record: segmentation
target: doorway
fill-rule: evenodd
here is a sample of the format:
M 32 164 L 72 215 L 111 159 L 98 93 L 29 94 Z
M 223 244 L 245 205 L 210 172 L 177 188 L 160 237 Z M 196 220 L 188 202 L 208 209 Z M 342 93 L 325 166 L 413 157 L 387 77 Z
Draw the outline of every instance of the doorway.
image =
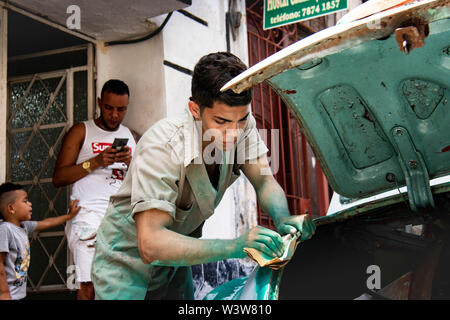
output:
M 6 169 L 6 180 L 23 185 L 33 205 L 33 220 L 39 220 L 67 213 L 69 199 L 70 187 L 55 188 L 52 183 L 53 169 L 64 135 L 74 123 L 90 119 L 94 116 L 95 97 L 94 74 L 94 46 L 86 41 L 10 10 L 8 14 L 8 39 L 6 137 L 7 144 Z M 67 248 L 63 225 L 47 231 L 35 233 L 30 241 L 31 251 L 31 260 L 27 283 L 28 299 L 41 294 L 58 293 L 69 292 L 67 284 L 67 271 L 72 262 Z

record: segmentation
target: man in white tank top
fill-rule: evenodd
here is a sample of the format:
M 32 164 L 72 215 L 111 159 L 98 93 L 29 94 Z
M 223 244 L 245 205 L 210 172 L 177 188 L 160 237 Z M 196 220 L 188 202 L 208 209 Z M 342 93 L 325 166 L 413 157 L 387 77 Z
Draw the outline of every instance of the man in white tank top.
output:
M 101 112 L 99 117 L 95 119 L 76 124 L 71 128 L 65 137 L 56 163 L 53 178 L 53 184 L 57 187 L 73 184 L 71 198 L 78 199 L 81 210 L 75 219 L 66 224 L 66 233 L 69 247 L 74 258 L 76 278 L 80 285 L 77 295 L 77 299 L 84 300 L 92 300 L 95 296 L 94 288 L 90 276 L 90 271 L 95 248 L 96 233 L 108 205 L 110 196 L 115 194 L 122 184 L 136 146 L 135 138 L 130 130 L 121 124 L 125 116 L 129 102 L 129 90 L 127 85 L 119 80 L 109 80 L 104 85 L 98 102 Z M 116 138 L 128 139 L 126 146 L 113 149 L 113 143 Z

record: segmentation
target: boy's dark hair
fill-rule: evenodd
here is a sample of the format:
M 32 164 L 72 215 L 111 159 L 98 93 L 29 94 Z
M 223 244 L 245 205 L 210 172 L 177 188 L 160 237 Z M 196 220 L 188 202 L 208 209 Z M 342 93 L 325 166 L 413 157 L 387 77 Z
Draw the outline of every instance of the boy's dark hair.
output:
M 111 79 L 106 82 L 105 83 L 102 88 L 101 93 L 101 98 L 103 98 L 103 94 L 106 92 L 113 93 L 117 95 L 122 95 L 126 94 L 130 96 L 129 88 L 128 87 L 123 81 L 115 79 Z
M 234 93 L 231 89 L 220 93 L 220 89 L 229 81 L 247 69 L 247 68 L 237 56 L 227 52 L 218 52 L 212 53 L 202 57 L 195 66 L 192 79 L 191 92 L 192 95 L 190 99 L 199 105 L 202 110 L 205 106 L 211 108 L 215 101 L 221 102 L 231 106 L 241 106 L 249 104 L 252 98 L 252 93 L 251 89 L 244 91 L 239 94 Z
M 4 208 L 5 207 L 10 203 L 11 199 L 8 199 L 7 195 L 5 195 L 9 192 L 19 190 L 24 190 L 23 186 L 16 184 L 8 182 L 1 185 L 0 186 L 0 218 L 4 220 L 3 212 L 2 212 Z

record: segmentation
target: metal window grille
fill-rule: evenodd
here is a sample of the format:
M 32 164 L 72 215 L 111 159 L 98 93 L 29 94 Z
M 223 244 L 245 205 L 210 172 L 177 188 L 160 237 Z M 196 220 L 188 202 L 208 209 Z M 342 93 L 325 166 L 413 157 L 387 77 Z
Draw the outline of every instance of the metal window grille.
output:
M 8 78 L 7 155 L 7 180 L 24 186 L 33 205 L 33 220 L 39 220 L 67 213 L 70 191 L 68 187 L 55 188 L 52 183 L 52 177 L 54 166 L 64 135 L 73 124 L 77 111 L 81 106 L 86 112 L 86 116 L 92 117 L 94 108 L 93 81 L 93 48 L 90 44 L 82 47 L 62 49 L 55 51 L 10 58 L 11 62 L 78 50 L 87 50 L 88 65 L 62 70 Z M 67 266 L 72 264 L 70 255 L 67 250 L 64 226 L 60 226 L 48 231 L 35 233 L 30 241 L 31 251 L 31 263 L 28 272 L 28 291 L 36 293 L 67 290 L 66 277 Z M 84 85 L 77 85 L 80 81 Z

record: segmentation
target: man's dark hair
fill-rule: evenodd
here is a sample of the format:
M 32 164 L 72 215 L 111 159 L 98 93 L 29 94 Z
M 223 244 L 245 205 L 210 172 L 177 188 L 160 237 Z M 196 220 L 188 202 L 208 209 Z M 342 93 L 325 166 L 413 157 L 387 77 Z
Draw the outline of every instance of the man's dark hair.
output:
M 122 95 L 126 94 L 130 96 L 129 88 L 128 87 L 123 81 L 115 79 L 111 79 L 106 82 L 105 83 L 102 88 L 101 93 L 101 98 L 103 98 L 103 94 L 106 92 L 113 93 L 117 95 Z
M 220 89 L 229 81 L 247 69 L 247 68 L 237 56 L 227 52 L 218 52 L 212 53 L 202 57 L 195 66 L 192 79 L 191 92 L 192 95 L 190 99 L 196 103 L 202 108 L 207 107 L 211 108 L 214 102 L 221 102 L 231 106 L 241 106 L 249 104 L 252 98 L 252 93 L 251 89 L 244 91 L 239 94 L 234 93 L 231 89 L 220 93 Z
M 12 191 L 20 190 L 24 190 L 23 186 L 16 184 L 8 182 L 1 185 L 0 186 L 0 218 L 4 220 L 3 211 L 5 207 L 13 201 L 9 195 L 8 197 L 8 193 Z

